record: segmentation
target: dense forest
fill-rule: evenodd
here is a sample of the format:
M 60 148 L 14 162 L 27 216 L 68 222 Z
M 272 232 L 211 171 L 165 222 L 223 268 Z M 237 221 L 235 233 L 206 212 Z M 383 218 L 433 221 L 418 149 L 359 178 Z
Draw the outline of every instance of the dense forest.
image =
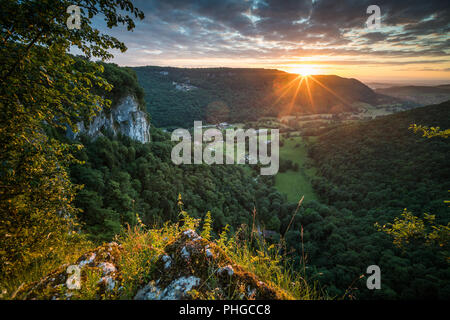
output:
M 405 207 L 419 217 L 426 213 L 435 215 L 440 224 L 446 225 L 449 221 L 448 206 L 444 203 L 450 189 L 450 169 L 448 165 L 449 141 L 443 138 L 426 139 L 408 129 L 411 123 L 419 123 L 424 125 L 445 128 L 450 127 L 450 102 L 399 113 L 363 123 L 340 127 L 319 137 L 318 142 L 310 147 L 310 154 L 319 176 L 313 181 L 313 185 L 322 202 L 336 210 L 318 217 L 303 227 L 310 234 L 313 250 L 309 251 L 311 263 L 323 271 L 322 281 L 338 288 L 344 288 L 355 279 L 364 267 L 370 263 L 378 264 L 383 272 L 383 289 L 374 293 L 385 298 L 450 298 L 450 270 L 448 266 L 448 247 L 428 246 L 418 241 L 410 243 L 404 250 L 393 247 L 388 237 L 376 231 L 375 223 L 385 224 L 401 214 Z M 361 290 L 360 297 L 367 298 L 368 291 Z
M 283 198 L 272 186 L 271 179 L 260 177 L 258 183 L 239 165 L 226 166 L 216 165 L 211 166 L 205 165 L 192 166 L 188 165 L 176 166 L 171 162 L 170 155 L 173 144 L 170 140 L 170 136 L 158 129 L 152 129 L 152 143 L 143 144 L 124 137 L 116 139 L 106 136 L 93 141 L 86 136 L 81 140 L 85 147 L 77 153 L 77 158 L 85 163 L 71 167 L 71 175 L 73 182 L 85 186 L 78 194 L 75 203 L 84 211 L 79 216 L 91 238 L 98 240 L 111 240 L 126 224 L 135 225 L 137 213 L 144 223 L 150 225 L 161 225 L 167 221 L 178 221 L 179 217 L 176 202 L 177 194 L 183 194 L 185 207 L 193 217 L 203 218 L 208 210 L 214 218 L 214 231 L 220 231 L 228 224 L 235 229 L 242 224 L 249 225 L 252 218 L 251 213 L 254 207 L 263 208 L 260 223 L 270 228 L 279 228 L 278 211 L 273 206 L 283 202 Z
M 47 135 L 74 146 L 76 162 L 69 169 L 72 184 L 84 186 L 77 194 L 74 203 L 81 211 L 76 214 L 84 234 L 95 243 L 112 240 L 126 226 L 142 223 L 153 226 L 160 226 L 169 221 L 176 222 L 179 218 L 177 195 L 182 194 L 185 208 L 195 218 L 204 218 L 209 210 L 213 218 L 212 233 L 218 235 L 228 224 L 233 232 L 256 223 L 258 230 L 265 231 L 266 240 L 275 244 L 285 241 L 285 253 L 299 271 L 306 262 L 308 278 L 318 280 L 330 297 L 383 298 L 448 298 L 450 290 L 448 286 L 449 276 L 446 248 L 427 245 L 419 242 L 410 244 L 405 248 L 396 248 L 389 236 L 377 230 L 375 223 L 386 224 L 400 215 L 405 207 L 417 215 L 428 213 L 435 214 L 440 225 L 449 222 L 445 200 L 450 186 L 448 182 L 450 173 L 445 156 L 449 150 L 448 140 L 441 138 L 427 140 L 407 129 L 412 123 L 449 128 L 449 102 L 440 105 L 421 108 L 355 124 L 331 125 L 315 140 L 308 143 L 309 157 L 308 167 L 316 167 L 316 178 L 311 182 L 320 201 L 312 200 L 305 204 L 290 203 L 274 187 L 274 177 L 257 176 L 258 168 L 239 165 L 224 166 L 218 165 L 176 166 L 171 162 L 170 155 L 173 144 L 169 134 L 155 127 L 151 129 L 151 143 L 143 144 L 122 136 L 114 137 L 107 131 L 95 140 L 83 135 L 76 141 L 66 139 L 64 130 L 46 127 Z M 137 83 L 134 71 L 111 64 L 101 64 L 105 71 L 104 78 L 114 86 L 107 95 L 113 102 L 128 94 L 136 95 L 143 104 L 142 90 Z M 365 281 L 360 278 L 369 264 L 379 264 L 383 272 L 383 289 L 379 291 L 365 291 Z M 281 159 L 281 171 L 296 169 L 291 162 Z
M 139 85 L 137 77 L 135 73 L 132 68 L 124 67 L 120 67 L 116 64 L 112 63 L 105 63 L 100 61 L 98 62 L 104 69 L 102 75 L 108 82 L 112 87 L 111 91 L 106 91 L 99 88 L 97 89 L 99 94 L 103 94 L 108 99 L 112 101 L 112 107 L 121 100 L 120 99 L 130 94 L 134 96 L 137 100 L 139 104 L 140 108 L 145 109 L 145 104 L 144 93 L 143 88 Z M 80 56 L 78 59 L 82 59 Z

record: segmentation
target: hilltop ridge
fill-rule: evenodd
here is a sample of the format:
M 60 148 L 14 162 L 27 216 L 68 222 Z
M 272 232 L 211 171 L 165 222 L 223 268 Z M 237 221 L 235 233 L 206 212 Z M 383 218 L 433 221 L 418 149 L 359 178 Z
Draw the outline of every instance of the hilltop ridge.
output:
M 304 77 L 274 69 L 204 68 L 191 69 L 167 67 L 134 67 L 139 83 L 144 89 L 147 109 L 152 116 L 153 123 L 160 127 L 170 126 L 187 127 L 192 126 L 194 120 L 201 120 L 208 123 L 253 121 L 265 116 L 277 117 L 292 114 L 338 113 L 358 110 L 358 105 L 362 103 L 376 106 L 384 104 L 402 104 L 399 99 L 378 94 L 361 82 L 355 79 L 344 78 L 334 75 L 319 75 Z
M 435 104 L 444 102 L 450 99 L 450 84 L 444 84 L 446 85 L 430 86 L 396 86 L 385 88 L 376 89 L 375 92 L 386 95 L 398 98 L 403 100 L 412 102 L 418 105 L 423 106 L 431 104 Z

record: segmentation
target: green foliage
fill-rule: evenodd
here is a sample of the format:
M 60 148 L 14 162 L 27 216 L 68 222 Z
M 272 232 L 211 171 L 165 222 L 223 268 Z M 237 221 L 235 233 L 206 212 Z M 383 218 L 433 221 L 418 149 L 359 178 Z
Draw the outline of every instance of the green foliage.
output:
M 414 133 L 421 132 L 423 133 L 423 137 L 431 138 L 435 137 L 439 137 L 448 138 L 450 135 L 450 129 L 442 130 L 440 130 L 440 127 L 430 127 L 414 124 L 412 124 L 409 129 L 414 131 Z
M 155 262 L 164 251 L 165 246 L 176 238 L 180 232 L 177 224 L 170 224 L 166 223 L 161 229 L 149 229 L 144 225 L 136 226 L 133 228 L 128 227 L 124 232 L 117 236 L 117 240 L 120 242 L 124 249 L 119 262 L 118 266 L 121 271 L 122 284 L 123 290 L 119 297 L 123 299 L 132 299 L 136 293 L 138 289 L 147 284 L 151 273 L 155 271 Z
M 227 247 L 228 244 L 232 244 L 228 242 L 230 241 L 230 239 L 228 235 L 229 234 L 230 226 L 228 225 L 226 225 L 221 232 L 218 239 L 217 240 L 217 244 L 220 245 L 218 246 L 223 248 Z
M 178 197 L 178 201 L 177 203 L 179 207 L 180 211 L 179 215 L 181 216 L 180 221 L 181 223 L 182 221 L 182 230 L 196 230 L 200 223 L 200 219 L 197 219 L 190 216 L 187 212 L 183 210 L 183 204 L 181 194 L 179 194 Z
M 281 192 L 287 195 L 287 201 L 292 202 L 298 201 L 300 195 L 304 195 L 306 202 L 313 200 L 317 200 L 317 198 L 312 187 L 311 181 L 314 176 L 314 169 L 308 167 L 307 145 L 303 137 L 294 137 L 287 139 L 287 133 L 283 136 L 286 137 L 284 145 L 280 145 L 280 169 L 275 178 L 275 187 Z
M 275 245 L 269 245 L 262 239 L 253 241 L 257 246 L 252 245 L 248 239 L 243 239 L 240 231 L 231 237 L 227 235 L 228 231 L 228 225 L 217 239 L 211 239 L 233 263 L 240 266 L 266 283 L 279 290 L 283 291 L 289 298 L 306 300 L 313 299 L 326 299 L 325 295 L 317 289 L 316 282 L 311 286 L 302 275 L 293 269 L 287 257 L 281 255 Z M 192 226 L 197 227 L 197 222 L 193 225 L 186 225 L 186 221 L 197 221 L 181 208 L 184 223 L 181 229 L 177 223 L 165 224 L 163 228 L 157 229 L 147 229 L 145 226 L 130 228 L 118 238 L 124 249 L 119 266 L 123 280 L 122 284 L 123 290 L 116 298 L 129 299 L 135 295 L 139 287 L 145 285 L 153 272 L 160 275 L 160 270 L 155 270 L 155 262 L 165 251 L 166 246 L 171 243 L 181 235 L 183 231 Z M 217 270 L 211 270 L 207 282 L 200 287 L 208 287 L 207 292 L 202 294 L 196 290 L 191 291 L 192 298 L 211 299 L 217 299 L 214 283 L 216 283 L 215 274 Z M 230 290 L 225 297 L 221 296 L 220 299 L 241 299 L 245 296 Z M 202 224 L 211 223 L 211 215 L 207 214 Z M 180 196 L 177 204 L 182 207 L 182 201 Z M 194 227 L 192 231 L 198 231 Z
M 232 236 L 228 238 L 226 228 L 215 242 L 230 256 L 232 260 L 260 278 L 261 280 L 285 291 L 295 299 L 312 300 L 326 299 L 326 295 L 318 287 L 317 281 L 309 281 L 304 271 L 295 267 L 291 256 L 284 254 L 282 248 L 286 248 L 284 243 L 281 239 L 279 243 L 269 243 L 263 237 L 257 236 L 254 232 L 246 236 L 246 226 L 240 229 Z
M 255 181 L 247 168 L 238 165 L 224 166 L 219 165 L 179 166 L 174 165 L 170 158 L 172 143 L 169 135 L 156 128 L 151 129 L 152 143 L 143 144 L 124 137 L 113 138 L 106 136 L 100 137 L 94 141 L 87 137 L 81 137 L 81 141 L 85 147 L 77 153 L 76 158 L 85 163 L 72 165 L 70 172 L 73 183 L 84 186 L 75 199 L 76 206 L 84 211 L 78 215 L 85 231 L 93 241 L 109 241 L 120 231 L 121 226 L 136 225 L 136 212 L 146 225 L 161 225 L 167 221 L 179 221 L 179 207 L 173 204 L 175 200 L 173 195 L 183 194 L 183 205 L 192 217 L 200 218 L 209 210 L 215 218 L 211 226 L 214 231 L 220 230 L 227 224 L 236 227 L 244 223 L 249 225 L 251 217 L 250 213 L 255 205 L 265 213 L 259 217 L 259 224 L 267 225 L 273 215 L 278 215 L 284 199 L 272 186 L 273 181 L 262 176 Z
M 212 224 L 211 212 L 209 211 L 208 211 L 204 220 L 203 227 L 201 234 L 201 236 L 207 240 L 210 240 L 211 236 Z
M 115 104 L 119 103 L 122 98 L 128 95 L 131 95 L 136 97 L 141 110 L 145 110 L 145 106 L 144 93 L 142 87 L 138 83 L 136 74 L 131 68 L 125 67 L 120 67 L 116 64 L 99 62 L 99 63 L 104 69 L 102 77 L 107 78 L 108 83 L 112 85 L 112 90 L 106 94 L 106 98 L 112 101 L 112 108 Z
M 393 237 L 393 243 L 401 248 L 413 241 L 416 243 L 421 242 L 425 243 L 428 245 L 437 244 L 439 247 L 448 248 L 450 237 L 450 223 L 446 225 L 436 225 L 435 220 L 435 215 L 425 214 L 423 219 L 415 216 L 405 208 L 400 217 L 396 217 L 393 223 L 389 223 L 385 225 L 381 226 L 377 223 L 375 225 L 377 229 Z
M 102 273 L 101 270 L 92 269 L 83 270 L 82 276 L 84 279 L 83 284 L 79 290 L 75 290 L 72 297 L 73 300 L 94 300 L 99 298 L 98 293 L 98 285 L 101 280 Z
M 411 240 L 422 240 L 428 245 L 436 243 L 441 247 L 448 250 L 448 246 L 450 238 L 450 222 L 446 225 L 435 225 L 435 215 L 431 215 L 424 213 L 424 218 L 423 220 L 415 216 L 405 208 L 401 218 L 395 218 L 393 223 L 390 223 L 381 227 L 377 222 L 375 225 L 379 231 L 382 231 L 392 236 L 394 244 L 400 247 L 404 247 L 405 244 L 409 244 Z M 429 127 L 413 124 L 408 128 L 413 130 L 416 134 L 419 130 L 423 132 L 423 137 L 431 138 L 436 137 L 449 138 L 450 130 L 440 131 L 440 127 Z M 450 203 L 446 199 L 443 203 Z M 426 229 L 426 222 L 430 226 Z M 433 231 L 427 231 L 430 227 Z M 446 252 L 447 259 L 449 259 L 448 254 Z
M 68 126 L 75 130 L 74 124 L 80 119 L 94 115 L 102 107 L 107 107 L 110 103 L 94 92 L 93 88 L 111 89 L 110 85 L 101 77 L 103 66 L 81 59 L 75 59 L 66 53 L 70 46 L 78 47 L 85 56 L 105 59 L 113 56 L 107 50 L 112 49 L 126 50 L 125 45 L 116 39 L 101 33 L 92 26 L 92 17 L 104 16 L 109 28 L 122 24 L 130 30 L 134 28 L 133 19 L 125 13 L 142 18 L 142 13 L 127 0 L 102 1 L 18 0 L 3 0 L 0 15 L 0 54 L 2 61 L 0 68 L 0 237 L 1 248 L 0 272 L 3 281 L 14 282 L 25 273 L 40 267 L 44 273 L 51 261 L 65 261 L 66 245 L 75 251 L 85 242 L 77 233 L 78 229 L 74 217 L 78 213 L 72 203 L 77 189 L 70 181 L 66 169 L 74 160 L 71 154 L 78 149 L 78 145 L 69 145 L 47 136 L 48 131 Z M 66 10 L 69 5 L 79 5 L 83 16 L 80 30 L 69 30 L 66 25 L 67 16 Z M 118 12 L 117 7 L 122 7 L 123 11 Z
M 44 0 L 3 0 L 0 15 L 0 53 L 2 60 L 0 73 L 0 286 L 7 289 L 8 298 L 22 283 L 36 280 L 55 266 L 71 261 L 78 252 L 91 246 L 82 232 L 95 241 L 109 240 L 126 228 L 121 240 L 126 250 L 120 265 L 123 275 L 124 298 L 129 298 L 149 279 L 155 261 L 167 244 L 183 230 L 199 228 L 201 216 L 207 211 L 202 234 L 207 239 L 222 230 L 215 242 L 229 256 L 262 279 L 277 286 L 297 298 L 317 298 L 317 290 L 308 286 L 305 277 L 316 277 L 328 286 L 331 295 L 347 294 L 345 288 L 354 283 L 369 264 L 380 264 L 383 269 L 383 290 L 377 295 L 362 290 L 358 297 L 411 298 L 448 298 L 450 293 L 448 263 L 438 252 L 448 246 L 448 208 L 444 203 L 444 190 L 450 190 L 448 161 L 449 143 L 443 139 L 433 139 L 426 144 L 405 129 L 418 118 L 424 125 L 410 127 L 416 132 L 423 132 L 425 137 L 448 137 L 449 118 L 449 103 L 415 110 L 355 125 L 327 127 L 309 152 L 317 168 L 317 178 L 312 181 L 316 193 L 323 202 L 311 201 L 300 208 L 294 203 L 286 203 L 285 198 L 273 188 L 274 177 L 258 177 L 245 166 L 174 166 L 170 159 L 171 142 L 167 134 L 152 128 L 152 143 L 144 145 L 123 137 L 114 139 L 106 135 L 95 140 L 83 137 L 81 143 L 65 141 L 60 134 L 68 125 L 74 132 L 76 122 L 90 118 L 128 93 L 135 94 L 142 108 L 144 95 L 132 70 L 101 62 L 92 64 L 87 58 L 111 59 L 110 49 L 126 50 L 125 45 L 113 37 L 101 33 L 92 26 L 93 16 L 104 16 L 109 28 L 123 24 L 131 31 L 134 27 L 133 17 L 142 19 L 143 15 L 130 1 Z M 151 67 L 136 69 L 140 83 L 144 86 L 147 105 L 158 125 L 184 126 L 200 118 L 208 122 L 254 120 L 261 116 L 277 116 L 291 98 L 284 90 L 294 76 L 271 70 L 239 70 L 219 69 L 191 70 Z M 371 102 L 377 97 L 364 86 L 349 80 L 340 95 L 355 101 L 366 95 Z M 66 7 L 74 4 L 82 8 L 82 30 L 69 30 L 66 25 Z M 388 236 L 372 228 L 376 220 L 390 227 L 382 228 L 399 246 L 418 240 L 439 246 L 419 246 L 405 252 L 393 246 Z M 327 112 L 336 102 L 317 88 L 314 99 L 324 109 L 314 110 L 306 106 L 304 111 Z M 87 285 L 78 298 L 96 298 L 97 273 L 86 274 Z M 387 225 L 405 205 L 415 212 L 434 212 L 422 219 L 407 212 Z M 282 170 L 304 169 L 294 158 L 282 161 Z M 161 225 L 166 221 L 178 221 L 180 214 L 182 224 L 166 224 L 160 229 L 146 230 L 144 224 Z M 70 46 L 75 46 L 83 52 L 84 58 L 67 55 Z M 189 91 L 177 90 L 172 81 L 196 87 Z M 308 259 L 311 267 L 300 275 L 294 271 Z M 249 238 L 239 225 L 253 225 Z M 178 207 L 173 205 L 174 195 L 183 193 L 185 199 L 178 198 Z M 274 240 L 266 243 L 264 237 L 269 230 Z M 343 81 L 332 76 L 327 80 L 335 84 Z M 296 106 L 300 105 L 306 96 L 300 94 Z M 281 243 L 275 242 L 280 233 L 284 235 Z M 337 108 L 348 110 L 345 103 Z

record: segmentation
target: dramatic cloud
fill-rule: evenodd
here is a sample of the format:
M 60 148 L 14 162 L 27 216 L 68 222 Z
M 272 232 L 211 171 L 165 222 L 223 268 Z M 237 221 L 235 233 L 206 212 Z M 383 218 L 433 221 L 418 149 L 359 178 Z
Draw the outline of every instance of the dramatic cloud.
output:
M 197 1 L 179 0 L 135 0 L 135 5 L 146 13 L 146 19 L 138 23 L 134 33 L 114 29 L 112 33 L 127 44 L 129 51 L 124 55 L 118 56 L 116 62 L 127 65 L 148 65 L 152 64 L 179 65 L 207 65 L 238 65 L 238 60 L 255 65 L 264 65 L 270 60 L 275 67 L 280 64 L 276 61 L 295 60 L 299 63 L 305 63 L 305 59 L 326 61 L 330 64 L 342 65 L 339 60 L 360 62 L 377 60 L 381 64 L 392 64 L 382 59 L 398 59 L 399 64 L 416 64 L 420 61 L 437 64 L 434 69 L 444 70 L 449 67 L 450 41 L 448 36 L 450 29 L 450 2 L 439 0 L 395 0 L 385 1 L 359 0 L 284 0 L 201 0 Z M 374 30 L 367 29 L 365 24 L 368 17 L 367 6 L 377 4 L 381 10 L 381 28 Z M 98 21 L 99 29 L 106 30 Z

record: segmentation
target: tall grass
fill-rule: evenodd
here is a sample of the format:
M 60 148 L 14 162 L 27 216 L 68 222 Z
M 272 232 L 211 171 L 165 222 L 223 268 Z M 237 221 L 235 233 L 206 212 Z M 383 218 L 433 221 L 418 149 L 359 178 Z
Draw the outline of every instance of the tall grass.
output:
M 227 240 L 219 239 L 217 242 L 226 253 L 234 262 L 255 275 L 262 281 L 284 291 L 289 296 L 293 299 L 306 300 L 313 300 L 326 299 L 326 295 L 319 287 L 317 281 L 312 283 L 307 280 L 305 268 L 300 270 L 294 266 L 293 261 L 285 254 L 286 248 L 283 238 L 276 244 L 270 244 L 262 236 L 258 236 L 256 232 L 250 232 L 250 239 L 243 239 L 239 237 L 239 230 L 231 239 Z
M 216 239 L 211 239 L 233 262 L 254 275 L 260 280 L 285 293 L 289 298 L 307 300 L 327 299 L 325 293 L 319 289 L 317 282 L 310 283 L 306 277 L 305 268 L 301 269 L 295 268 L 292 261 L 286 254 L 286 245 L 282 237 L 279 243 L 270 244 L 255 231 L 255 220 L 251 232 L 247 236 L 244 228 L 240 229 L 233 235 L 229 235 L 229 229 L 227 225 Z M 131 298 L 141 286 L 145 284 L 154 270 L 155 261 L 164 253 L 165 247 L 179 237 L 184 230 L 191 229 L 202 235 L 204 239 L 211 238 L 211 231 L 210 226 L 212 222 L 211 216 L 207 213 L 203 226 L 203 230 L 198 230 L 200 221 L 191 217 L 183 210 L 181 196 L 178 201 L 181 219 L 180 223 L 170 224 L 166 223 L 163 228 L 148 229 L 142 224 L 134 228 L 128 228 L 124 234 L 118 238 L 124 249 L 124 254 L 119 265 L 123 280 L 122 286 L 126 289 L 121 295 L 122 298 Z M 215 273 L 212 269 L 208 278 L 208 287 L 213 286 Z M 240 299 L 238 294 L 230 292 L 226 299 Z M 212 289 L 210 296 L 200 296 L 204 299 L 216 298 Z M 302 251 L 303 262 L 305 266 L 305 253 Z M 256 210 L 253 210 L 253 218 L 256 219 Z M 301 205 L 301 200 L 294 215 L 294 217 Z
M 53 248 L 51 256 L 44 259 L 35 259 L 31 263 L 27 263 L 24 267 L 19 267 L 15 268 L 13 273 L 6 275 L 4 274 L 0 275 L 0 299 L 14 299 L 17 292 L 25 285 L 39 280 L 52 271 L 65 264 L 70 264 L 77 260 L 84 253 L 94 248 L 93 244 L 82 237 L 76 237 L 72 243 L 66 243 Z

